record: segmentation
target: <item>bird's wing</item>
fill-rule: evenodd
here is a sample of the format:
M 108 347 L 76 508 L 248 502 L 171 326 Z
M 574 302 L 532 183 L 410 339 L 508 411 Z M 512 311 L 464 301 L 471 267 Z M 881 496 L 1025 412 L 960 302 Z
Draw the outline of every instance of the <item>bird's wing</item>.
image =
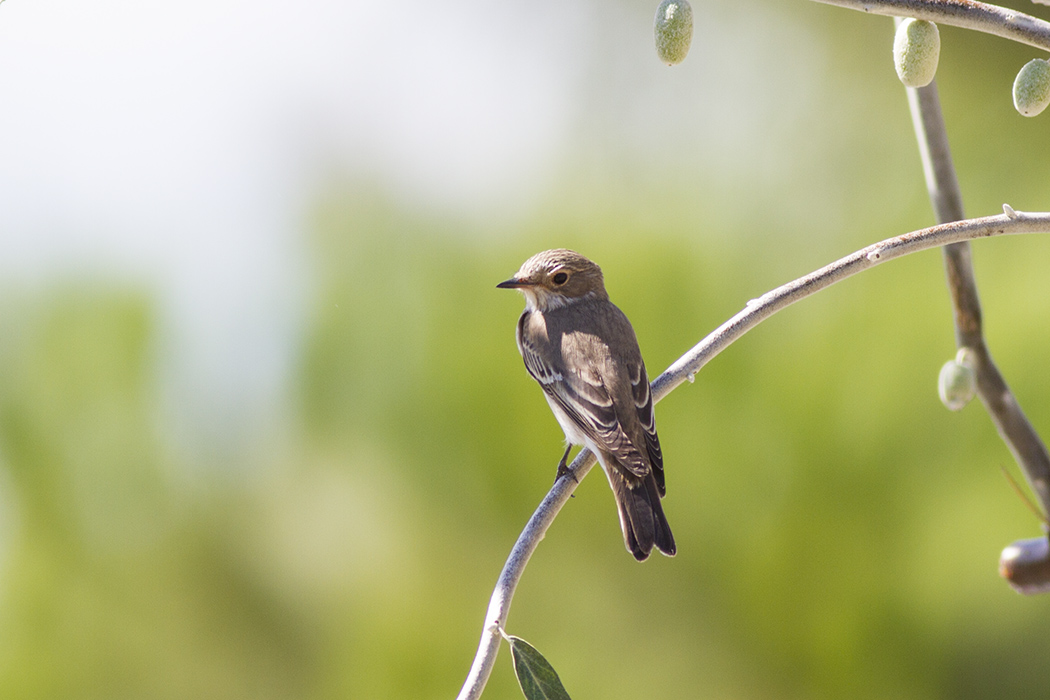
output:
M 629 363 L 627 368 L 631 386 L 631 393 L 636 414 L 643 434 L 646 449 L 661 498 L 666 494 L 662 453 L 655 424 L 654 402 L 646 370 L 639 353 L 638 361 Z
M 662 463 L 653 417 L 651 396 L 640 354 L 636 348 L 625 358 L 612 356 L 600 333 L 586 327 L 550 339 L 544 334 L 520 333 L 520 347 L 527 369 L 562 410 L 594 444 L 612 455 L 619 465 L 636 476 L 645 477 L 650 471 L 650 463 L 658 467 L 657 481 L 663 491 Z M 590 358 L 585 363 L 579 358 Z

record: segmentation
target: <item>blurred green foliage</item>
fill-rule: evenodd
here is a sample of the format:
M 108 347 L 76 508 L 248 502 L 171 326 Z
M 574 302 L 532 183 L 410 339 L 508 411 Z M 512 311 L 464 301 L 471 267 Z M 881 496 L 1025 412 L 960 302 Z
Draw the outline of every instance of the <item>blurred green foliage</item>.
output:
M 60 285 L 35 295 L 8 293 L 0 306 L 0 583 L 0 696 L 16 698 L 449 698 L 457 692 L 473 655 L 491 588 L 513 540 L 552 481 L 563 437 L 513 347 L 520 297 L 493 288 L 533 252 L 558 245 L 576 248 L 602 264 L 613 300 L 632 318 L 653 376 L 754 296 L 870 242 L 931 223 L 902 92 L 892 71 L 890 21 L 803 3 L 799 15 L 818 31 L 833 21 L 828 61 L 856 71 L 828 73 L 828 93 L 813 96 L 809 145 L 797 145 L 791 172 L 742 184 L 736 201 L 720 200 L 725 175 L 702 168 L 649 171 L 623 153 L 573 159 L 531 218 L 507 230 L 411 206 L 374 183 L 337 180 L 319 195 L 310 225 L 315 291 L 295 381 L 289 440 L 260 474 L 192 481 L 183 475 L 202 471 L 171 445 L 160 405 L 158 311 L 149 294 L 114 283 Z M 681 553 L 638 565 L 623 549 L 611 496 L 601 476 L 586 479 L 542 543 L 519 590 L 507 629 L 540 647 L 575 697 L 895 698 L 1043 698 L 1050 619 L 1044 600 L 1019 598 L 995 574 L 999 549 L 1039 528 L 998 473 L 1011 459 L 978 404 L 952 415 L 937 401 L 936 372 L 955 351 L 939 256 L 931 252 L 890 263 L 781 313 L 732 347 L 656 409 L 667 461 L 667 510 Z M 947 29 L 938 77 L 967 203 L 974 215 L 996 212 L 1004 200 L 1021 209 L 1044 208 L 1048 158 L 1032 158 L 1044 121 L 1017 118 L 1009 101 L 1010 65 L 1023 65 L 1032 51 Z M 1035 424 L 1050 431 L 1046 270 L 1050 241 L 1027 237 L 979 242 L 974 249 L 993 351 Z M 518 697 L 505 649 L 485 697 Z

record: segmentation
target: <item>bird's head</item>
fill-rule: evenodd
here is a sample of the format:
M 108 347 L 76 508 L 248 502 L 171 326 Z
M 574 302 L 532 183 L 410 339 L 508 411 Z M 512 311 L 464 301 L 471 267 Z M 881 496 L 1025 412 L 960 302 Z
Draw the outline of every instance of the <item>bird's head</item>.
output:
M 531 310 L 546 311 L 586 299 L 607 299 L 602 272 L 598 265 L 576 252 L 565 249 L 554 249 L 539 253 L 528 259 L 513 277 L 498 284 L 498 288 L 518 289 L 525 296 L 527 307 Z

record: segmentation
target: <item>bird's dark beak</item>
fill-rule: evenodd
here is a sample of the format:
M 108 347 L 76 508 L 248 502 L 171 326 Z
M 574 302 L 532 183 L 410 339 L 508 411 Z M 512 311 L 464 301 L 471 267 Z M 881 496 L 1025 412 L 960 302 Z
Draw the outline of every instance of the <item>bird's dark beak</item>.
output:
M 508 289 L 513 289 L 531 285 L 528 281 L 515 278 L 511 278 L 496 285 L 497 288 Z

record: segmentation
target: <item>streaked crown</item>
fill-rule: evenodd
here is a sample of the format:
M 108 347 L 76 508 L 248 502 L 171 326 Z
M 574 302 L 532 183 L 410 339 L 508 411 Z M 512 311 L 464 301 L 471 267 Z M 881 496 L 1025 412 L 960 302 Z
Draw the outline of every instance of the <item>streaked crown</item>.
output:
M 524 294 L 528 305 L 541 311 L 562 306 L 584 298 L 607 299 L 602 272 L 598 265 L 575 251 L 564 249 L 554 249 L 541 252 L 526 260 L 514 277 L 496 286 L 503 288 L 516 288 Z

